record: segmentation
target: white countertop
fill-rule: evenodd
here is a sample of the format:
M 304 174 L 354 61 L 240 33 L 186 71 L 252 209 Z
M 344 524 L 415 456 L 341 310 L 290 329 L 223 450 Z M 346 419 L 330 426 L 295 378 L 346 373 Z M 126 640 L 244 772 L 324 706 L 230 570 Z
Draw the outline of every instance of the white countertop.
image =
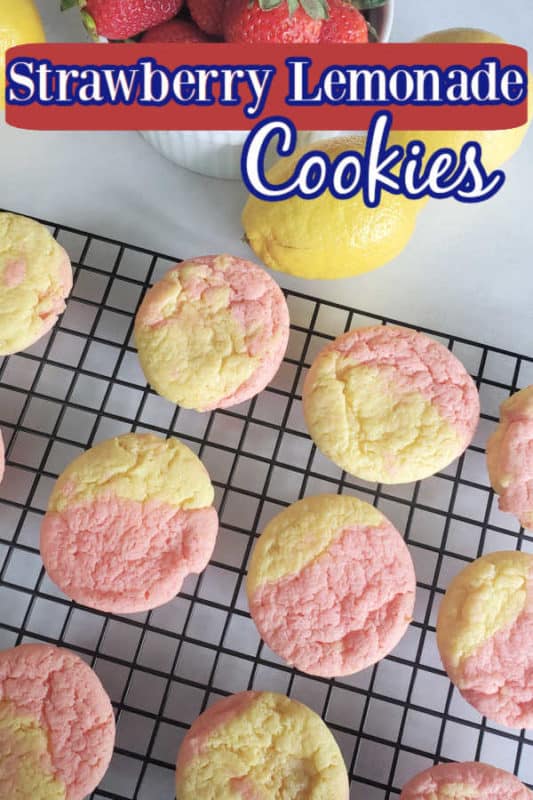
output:
M 245 200 L 244 188 L 237 182 L 218 181 L 195 175 L 170 164 L 135 133 L 49 133 L 17 131 L 0 122 L 0 206 L 182 257 L 222 251 L 250 256 L 250 251 L 241 241 L 240 212 Z M 466 207 L 451 201 L 432 201 L 421 215 L 415 235 L 405 252 L 388 266 L 362 277 L 339 282 L 303 282 L 277 275 L 283 285 L 378 313 L 529 354 L 533 351 L 533 230 L 530 189 L 533 185 L 533 133 L 529 134 L 523 147 L 507 167 L 508 182 L 500 194 L 489 202 Z M 515 0 L 510 7 L 498 0 L 448 0 L 442 3 L 399 0 L 393 35 L 394 41 L 405 41 L 435 29 L 459 26 L 483 27 L 533 51 L 533 17 L 530 0 Z M 50 40 L 79 40 L 83 35 L 76 12 L 60 15 L 59 0 L 38 0 Z

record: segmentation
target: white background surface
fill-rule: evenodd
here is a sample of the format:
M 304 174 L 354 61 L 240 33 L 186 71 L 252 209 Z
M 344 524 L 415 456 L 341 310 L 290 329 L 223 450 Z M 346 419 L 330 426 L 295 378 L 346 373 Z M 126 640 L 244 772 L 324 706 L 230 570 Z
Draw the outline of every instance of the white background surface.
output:
M 182 257 L 221 251 L 250 255 L 248 248 L 241 241 L 240 212 L 246 196 L 240 183 L 217 181 L 189 173 L 164 160 L 136 133 L 58 133 L 24 132 L 8 128 L 0 122 L 0 205 L 5 207 Z M 304 282 L 278 276 L 282 284 L 378 313 L 527 353 L 531 353 L 533 318 L 533 228 L 530 193 L 533 182 L 533 133 L 507 168 L 508 184 L 495 199 L 477 206 L 462 206 L 452 201 L 433 201 L 421 215 L 413 241 L 398 259 L 374 273 L 341 282 Z M 511 5 L 497 0 L 398 0 L 392 41 L 405 41 L 432 30 L 456 26 L 480 26 L 533 50 L 533 9 L 530 0 L 515 0 Z M 83 39 L 76 12 L 60 15 L 59 0 L 38 0 L 50 40 Z

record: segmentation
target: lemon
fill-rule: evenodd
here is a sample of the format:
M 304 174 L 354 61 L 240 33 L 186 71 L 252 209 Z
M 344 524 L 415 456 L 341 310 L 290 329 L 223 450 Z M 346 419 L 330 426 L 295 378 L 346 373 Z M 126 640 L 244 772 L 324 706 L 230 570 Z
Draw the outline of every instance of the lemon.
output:
M 258 256 L 272 269 L 310 279 L 334 279 L 354 276 L 380 267 L 394 258 L 405 248 L 413 233 L 418 211 L 424 203 L 409 200 L 402 196 L 384 192 L 379 207 L 372 209 L 366 206 L 360 193 L 350 199 L 338 199 L 327 191 L 315 199 L 302 199 L 297 197 L 275 202 L 262 201 L 251 195 L 244 209 L 242 219 L 247 241 Z M 320 148 L 331 160 L 348 149 L 364 153 L 365 138 L 350 136 L 342 136 L 320 141 Z M 276 163 L 267 174 L 268 180 L 275 185 L 290 178 L 305 149 Z
M 484 167 L 490 172 L 499 168 L 514 155 L 521 145 L 529 127 L 533 110 L 533 102 L 530 102 L 529 122 L 520 127 L 512 129 L 495 131 L 430 131 L 392 132 L 390 139 L 390 143 L 404 146 L 414 139 L 420 139 L 425 143 L 428 156 L 440 148 L 449 148 L 459 153 L 462 147 L 467 143 L 473 141 L 479 142 L 482 148 Z M 456 28 L 432 33 L 418 40 L 421 43 L 489 43 L 506 44 L 505 40 L 498 36 L 483 30 L 467 28 Z M 532 82 L 530 75 L 530 87 Z
M 30 43 L 41 43 L 45 41 L 45 35 L 39 14 L 32 0 L 0 0 L 0 109 L 4 108 L 5 98 L 5 55 L 7 50 L 13 46 Z

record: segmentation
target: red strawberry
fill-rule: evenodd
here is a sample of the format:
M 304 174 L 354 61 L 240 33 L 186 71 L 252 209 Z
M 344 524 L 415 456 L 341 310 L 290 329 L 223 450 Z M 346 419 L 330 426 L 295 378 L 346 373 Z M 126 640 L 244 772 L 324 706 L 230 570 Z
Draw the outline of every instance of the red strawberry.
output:
M 82 12 L 85 24 L 91 34 L 112 39 L 125 39 L 136 35 L 170 19 L 177 15 L 183 5 L 183 0 L 81 0 Z
M 148 30 L 142 37 L 142 42 L 147 43 L 193 43 L 208 42 L 209 38 L 195 25 L 185 20 L 179 19 L 173 19 Z
M 322 22 L 327 16 L 327 6 L 324 0 L 251 0 L 226 0 L 224 15 L 224 38 L 229 42 L 268 43 L 314 43 L 319 41 Z
M 225 0 L 186 0 L 191 16 L 201 30 L 212 36 L 223 37 L 223 16 Z
M 369 39 L 369 31 L 366 19 L 359 9 L 348 0 L 328 0 L 329 16 L 322 26 L 320 38 L 320 43 L 367 43 Z

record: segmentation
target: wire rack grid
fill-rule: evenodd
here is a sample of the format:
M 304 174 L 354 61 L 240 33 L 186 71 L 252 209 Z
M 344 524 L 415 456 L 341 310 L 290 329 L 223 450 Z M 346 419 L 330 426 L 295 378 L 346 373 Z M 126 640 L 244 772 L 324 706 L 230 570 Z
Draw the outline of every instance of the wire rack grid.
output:
M 321 714 L 338 741 L 349 769 L 352 799 L 381 800 L 399 796 L 403 783 L 420 770 L 442 760 L 485 760 L 517 774 L 528 785 L 533 784 L 533 731 L 511 731 L 485 721 L 463 701 L 443 673 L 435 642 L 435 613 L 448 582 L 466 563 L 485 552 L 502 549 L 533 551 L 533 540 L 511 516 L 500 513 L 487 481 L 484 443 L 497 422 L 499 403 L 513 391 L 533 382 L 533 358 L 426 330 L 456 353 L 478 382 L 483 412 L 476 438 L 460 460 L 423 483 L 393 487 L 362 483 L 337 469 L 315 449 L 305 430 L 301 408 L 301 385 L 312 359 L 327 341 L 349 328 L 391 320 L 294 292 L 286 292 L 293 322 L 288 354 L 273 384 L 254 400 L 232 409 L 203 414 L 181 410 L 154 394 L 145 383 L 132 342 L 133 318 L 144 291 L 177 260 L 71 228 L 45 223 L 73 258 L 75 286 L 65 314 L 52 332 L 28 351 L 0 360 L 0 422 L 7 447 L 7 469 L 0 491 L 0 648 L 28 641 L 50 642 L 71 648 L 96 669 L 112 699 L 117 715 L 117 742 L 112 765 L 93 798 L 113 800 L 173 800 L 175 756 L 188 727 L 207 706 L 226 694 L 251 688 L 275 690 L 302 701 Z M 213 559 L 202 576 L 189 578 L 175 601 L 150 613 L 125 616 L 105 615 L 70 602 L 47 577 L 38 553 L 39 527 L 53 482 L 69 461 L 94 443 L 132 429 L 179 436 L 201 456 L 215 484 L 221 527 Z M 311 678 L 289 668 L 261 642 L 248 613 L 243 581 L 254 539 L 278 510 L 303 496 L 322 492 L 352 493 L 378 506 L 404 534 L 417 568 L 418 588 L 414 623 L 393 653 L 373 668 L 339 681 Z

